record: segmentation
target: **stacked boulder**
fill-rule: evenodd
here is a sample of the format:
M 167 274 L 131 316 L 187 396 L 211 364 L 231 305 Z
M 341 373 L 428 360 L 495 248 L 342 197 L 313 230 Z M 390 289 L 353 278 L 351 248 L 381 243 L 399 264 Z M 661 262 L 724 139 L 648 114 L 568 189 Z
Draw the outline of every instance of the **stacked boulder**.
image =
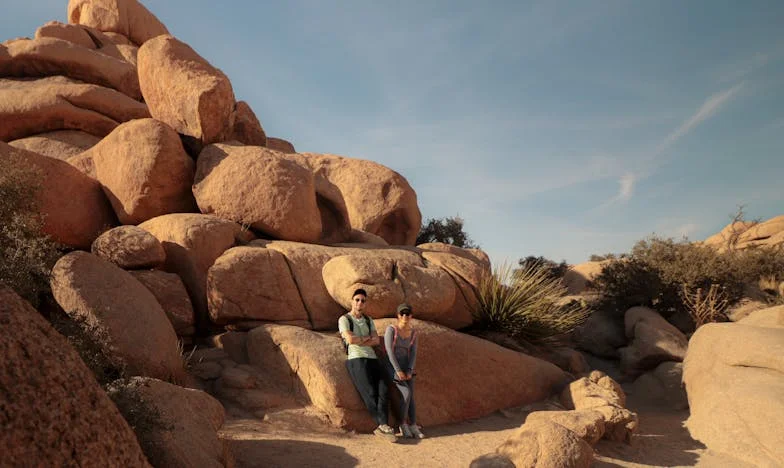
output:
M 625 408 L 626 397 L 619 384 L 601 371 L 594 371 L 570 383 L 560 394 L 560 403 L 565 410 L 559 411 L 534 411 L 527 416 L 524 424 L 493 453 L 478 458 L 470 465 L 477 468 L 506 466 L 527 467 L 563 467 L 578 468 L 592 466 L 593 454 L 592 446 L 602 439 L 631 443 L 632 435 L 637 431 L 638 423 L 637 415 Z
M 709 237 L 703 241 L 704 245 L 712 246 L 720 251 L 733 250 L 738 250 L 763 247 L 779 247 L 784 245 L 784 214 L 759 223 L 748 221 L 736 221 L 725 226 L 720 232 Z

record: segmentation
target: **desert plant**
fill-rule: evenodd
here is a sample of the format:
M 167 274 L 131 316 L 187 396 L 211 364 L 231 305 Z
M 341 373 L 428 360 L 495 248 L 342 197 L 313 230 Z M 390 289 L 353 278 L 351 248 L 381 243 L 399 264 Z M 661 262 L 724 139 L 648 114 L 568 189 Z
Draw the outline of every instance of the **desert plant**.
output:
M 43 219 L 38 210 L 38 192 L 40 188 L 40 174 L 33 168 L 11 155 L 0 159 L 0 281 L 10 287 L 34 306 L 38 306 L 42 295 L 49 293 L 49 277 L 52 267 L 60 254 L 58 246 L 42 233 Z
M 518 338 L 533 343 L 544 343 L 569 333 L 586 320 L 591 312 L 581 302 L 573 301 L 562 305 L 562 299 L 566 294 L 566 290 L 559 278 L 554 278 L 545 270 L 533 266 L 526 269 L 514 270 L 507 264 L 503 264 L 482 279 L 479 286 L 479 305 L 475 314 L 478 327 L 489 330 L 502 332 L 514 338 Z
M 726 312 L 729 302 L 724 288 L 717 284 L 711 284 L 707 291 L 702 288 L 691 289 L 687 285 L 683 285 L 681 294 L 687 310 L 691 316 L 695 323 L 695 329 L 707 323 L 723 321 L 727 320 Z
M 479 248 L 463 229 L 464 221 L 460 216 L 457 216 L 440 219 L 432 218 L 422 225 L 416 240 L 417 245 L 424 243 L 436 242 L 440 242 L 449 244 L 464 248 Z

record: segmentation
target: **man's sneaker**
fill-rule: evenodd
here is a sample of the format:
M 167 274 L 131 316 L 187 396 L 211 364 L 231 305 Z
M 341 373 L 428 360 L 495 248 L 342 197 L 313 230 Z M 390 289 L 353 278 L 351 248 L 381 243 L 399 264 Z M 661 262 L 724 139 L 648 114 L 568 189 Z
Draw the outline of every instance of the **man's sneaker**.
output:
M 393 443 L 397 441 L 394 430 L 389 425 L 383 424 L 385 425 L 380 425 L 374 430 L 374 434 L 378 436 L 383 439 Z
M 420 427 L 414 424 L 413 424 L 409 426 L 410 432 L 411 432 L 413 437 L 419 439 L 424 439 L 425 435 L 421 432 Z
M 409 425 L 404 423 L 405 424 L 401 424 L 400 428 L 402 436 L 405 438 L 414 438 L 414 436 Z

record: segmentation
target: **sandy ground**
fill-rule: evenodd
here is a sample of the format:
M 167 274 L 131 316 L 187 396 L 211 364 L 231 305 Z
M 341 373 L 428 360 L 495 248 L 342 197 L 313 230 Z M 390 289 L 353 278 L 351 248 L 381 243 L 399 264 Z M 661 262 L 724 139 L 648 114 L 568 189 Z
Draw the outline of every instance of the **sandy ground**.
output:
M 325 424 L 308 410 L 303 408 L 284 410 L 266 415 L 264 420 L 243 416 L 231 410 L 221 435 L 230 442 L 238 467 L 373 467 L 377 466 L 392 467 L 414 466 L 431 467 L 467 467 L 475 457 L 491 452 L 521 425 L 530 411 L 548 408 L 547 401 L 530 407 L 505 410 L 477 420 L 423 429 L 428 437 L 423 440 L 398 439 L 398 443 L 391 443 L 369 434 L 357 434 L 336 429 Z M 689 411 L 675 411 L 638 405 L 631 398 L 628 407 L 638 412 L 640 419 L 640 430 L 631 445 L 602 441 L 595 446 L 596 457 L 594 467 L 658 467 L 662 466 L 741 467 L 752 466 L 709 450 L 690 437 L 683 425 Z

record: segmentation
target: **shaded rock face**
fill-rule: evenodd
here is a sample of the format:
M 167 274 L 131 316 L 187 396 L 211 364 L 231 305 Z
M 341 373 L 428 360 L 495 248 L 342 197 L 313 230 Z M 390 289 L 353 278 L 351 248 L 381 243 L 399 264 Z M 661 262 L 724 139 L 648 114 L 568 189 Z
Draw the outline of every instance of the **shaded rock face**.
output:
M 248 225 L 273 237 L 302 242 L 316 242 L 321 235 L 321 224 L 312 174 L 307 169 L 264 148 L 217 144 L 206 147 L 199 156 L 193 191 L 201 211 Z
M 155 379 L 134 377 L 126 385 L 127 389 L 137 392 L 143 401 L 157 411 L 161 418 L 161 424 L 145 436 L 150 444 L 155 447 L 155 458 L 150 460 L 156 466 L 179 467 L 210 467 L 221 468 L 227 466 L 232 466 L 226 442 L 218 438 L 218 432 L 224 422 L 225 416 L 224 408 L 215 398 L 200 390 L 184 388 Z
M 253 111 L 247 102 L 243 101 L 238 101 L 235 106 L 234 113 L 232 120 L 233 122 L 232 134 L 227 140 L 236 140 L 244 144 L 252 146 L 267 146 L 267 138 L 261 124 Z
M 272 137 L 268 137 L 267 140 L 266 147 L 272 150 L 278 151 L 284 153 L 296 153 L 295 147 L 288 141 L 280 138 Z
M 137 224 L 164 214 L 194 212 L 196 208 L 191 190 L 194 174 L 194 163 L 186 153 L 176 132 L 169 126 L 154 119 L 138 119 L 121 125 L 88 152 L 95 169 L 95 175 L 110 201 L 119 220 L 124 224 Z
M 87 249 L 103 230 L 115 224 L 115 218 L 98 182 L 83 174 L 68 163 L 27 151 L 14 148 L 5 143 L 0 142 L 0 164 L 17 164 L 31 168 L 38 173 L 40 185 L 37 195 L 39 210 L 43 217 L 43 232 L 59 243 L 72 247 Z
M 189 336 L 195 333 L 194 327 L 195 321 L 193 307 L 184 285 L 178 275 L 156 270 L 138 270 L 129 272 L 153 294 L 163 309 L 177 334 L 183 336 Z
M 226 253 L 211 269 L 207 282 L 210 316 L 214 322 L 224 324 L 242 319 L 272 321 L 301 325 L 320 330 L 331 330 L 336 328 L 337 319 L 349 309 L 351 294 L 357 288 L 365 288 L 371 296 L 365 310 L 372 318 L 393 317 L 398 303 L 408 302 L 413 306 L 416 317 L 454 328 L 469 326 L 473 319 L 455 280 L 441 267 L 434 265 L 426 267 L 420 250 L 413 248 L 375 248 L 363 245 L 332 247 L 281 241 L 257 241 Z M 465 283 L 473 295 L 475 286 Z M 460 256 L 443 253 L 461 260 Z M 476 268 L 484 268 L 484 264 L 478 264 Z M 255 280 L 249 283 L 247 277 Z
M 624 329 L 619 317 L 612 313 L 599 310 L 592 313 L 588 318 L 585 323 L 576 329 L 574 333 L 574 339 L 577 346 L 581 349 L 597 356 L 609 358 L 618 358 L 619 354 L 618 349 L 627 345 L 627 340 Z
M 138 51 L 138 73 L 141 89 L 152 117 L 169 125 L 181 134 L 189 136 L 205 144 L 222 141 L 230 134 L 235 102 L 234 95 L 230 81 L 222 72 L 211 65 L 186 44 L 169 35 L 161 35 L 144 43 Z
M 0 334 L 0 387 L 10 391 L 4 391 L 0 414 L 0 451 L 4 466 L 112 466 L 145 467 L 149 466 L 132 430 L 96 381 L 94 376 L 65 338 L 54 330 L 38 312 L 9 289 L 0 286 L 0 328 L 5 331 Z
M 538 401 L 548 396 L 565 383 L 567 376 L 554 365 L 501 347 L 492 343 L 427 322 L 415 321 L 419 343 L 417 359 L 417 420 L 426 426 L 459 421 L 482 416 L 499 409 Z M 345 368 L 345 352 L 338 337 L 333 334 L 321 334 L 296 327 L 277 325 L 265 325 L 248 332 L 248 353 L 251 364 L 285 379 L 292 371 L 296 372 L 300 390 L 335 426 L 360 430 L 371 430 L 375 426 L 353 385 Z M 376 320 L 377 329 L 383 331 L 394 320 Z M 457 368 L 471 368 L 470 373 L 454 372 Z
M 583 293 L 589 286 L 592 281 L 601 274 L 603 268 L 611 261 L 591 261 L 572 266 L 568 269 L 563 278 L 563 282 L 567 289 L 567 294 L 574 295 Z
M 105 232 L 94 241 L 91 247 L 92 253 L 124 269 L 132 269 L 155 268 L 161 266 L 165 261 L 165 252 L 160 242 L 148 232 L 136 226 L 120 226 Z
M 0 140 L 9 141 L 27 137 L 44 132 L 62 130 L 79 130 L 101 138 L 108 134 L 122 122 L 134 119 L 149 117 L 147 106 L 115 90 L 105 87 L 85 83 L 61 76 L 53 76 L 36 80 L 0 78 Z
M 683 369 L 683 379 L 688 397 L 690 415 L 686 425 L 691 435 L 712 450 L 726 453 L 758 466 L 781 466 L 784 461 L 784 433 L 780 429 L 780 421 L 784 420 L 784 328 L 730 323 L 713 323 L 701 326 L 691 338 Z
M 85 320 L 88 325 L 97 327 L 108 334 L 110 351 L 115 362 L 125 364 L 129 375 L 149 376 L 167 380 L 177 380 L 182 378 L 183 372 L 182 364 L 177 348 L 177 340 L 174 330 L 154 295 L 129 273 L 110 263 L 86 252 L 74 251 L 60 258 L 53 268 L 51 283 L 54 298 L 66 313 L 73 318 Z
M 59 130 L 61 131 L 46 132 L 20 139 L 12 141 L 8 144 L 17 148 L 26 150 L 57 159 L 66 160 L 71 157 L 82 153 L 99 142 L 100 138 L 78 130 Z
M 67 11 L 68 23 L 90 26 L 101 31 L 116 33 L 130 39 L 133 43 L 140 45 L 152 38 L 164 34 L 168 34 L 168 30 L 158 19 L 137 0 L 69 0 Z
M 663 362 L 656 367 L 653 371 L 646 373 L 637 378 L 632 385 L 630 392 L 638 397 L 638 401 L 643 401 L 649 404 L 654 405 L 662 406 L 679 410 L 688 408 L 688 402 L 687 395 L 682 383 L 683 365 L 681 362 Z
M 628 375 L 637 375 L 642 372 L 655 368 L 659 363 L 667 361 L 682 361 L 686 353 L 688 341 L 683 333 L 668 322 L 655 311 L 645 307 L 633 307 L 627 311 L 624 319 L 626 335 L 629 340 L 629 345 L 619 350 L 621 361 L 621 370 Z

